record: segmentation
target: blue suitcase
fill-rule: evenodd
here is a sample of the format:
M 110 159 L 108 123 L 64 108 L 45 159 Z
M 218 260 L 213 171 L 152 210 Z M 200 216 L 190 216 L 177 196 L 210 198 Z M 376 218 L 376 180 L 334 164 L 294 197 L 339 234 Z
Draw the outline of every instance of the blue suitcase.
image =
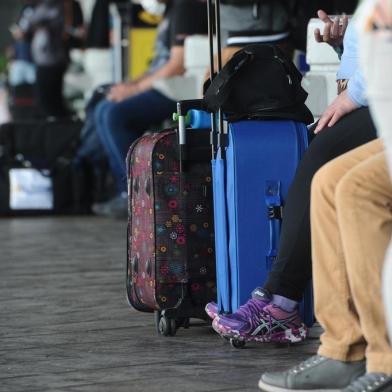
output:
M 281 221 L 281 212 L 291 183 L 294 177 L 298 163 L 307 147 L 307 129 L 304 124 L 291 121 L 240 121 L 228 125 L 228 145 L 225 149 L 224 160 L 218 150 L 217 158 L 213 160 L 213 177 L 217 270 L 218 303 L 219 311 L 233 313 L 249 299 L 253 288 L 263 285 L 277 256 Z M 299 310 L 307 326 L 311 326 L 314 322 L 312 292 L 310 285 Z
M 287 120 L 246 120 L 235 122 L 226 122 L 227 130 L 224 126 L 223 118 L 232 110 L 235 114 L 242 113 L 239 118 L 254 118 L 248 113 L 249 108 L 239 98 L 242 93 L 229 87 L 228 82 L 236 78 L 238 86 L 238 71 L 255 58 L 255 51 L 248 48 L 222 73 L 220 25 L 220 0 L 215 1 L 216 42 L 218 58 L 217 76 L 214 78 L 213 41 L 212 33 L 214 30 L 212 0 L 208 0 L 208 15 L 210 54 L 210 85 L 201 101 L 183 101 L 178 103 L 180 158 L 185 145 L 186 135 L 185 123 L 187 116 L 193 128 L 212 126 L 211 134 L 215 240 L 218 308 L 220 312 L 233 313 L 250 298 L 253 289 L 263 285 L 277 257 L 283 206 L 299 162 L 308 145 L 307 128 L 303 123 Z M 312 288 L 310 283 L 300 307 L 301 316 L 307 325 L 311 326 L 314 320 Z M 283 61 L 276 49 L 271 48 L 274 54 L 274 61 L 280 63 L 280 71 L 284 70 L 283 84 L 293 86 L 293 80 L 289 74 L 291 66 Z M 278 96 L 274 94 L 262 103 L 266 114 L 276 103 Z M 294 94 L 299 103 L 306 98 L 306 92 L 298 90 Z M 311 114 L 307 109 L 300 115 L 301 121 L 310 121 Z M 291 116 L 284 118 L 296 118 L 294 109 Z M 247 103 L 254 109 L 254 100 Z M 242 81 L 250 80 L 247 73 Z M 286 104 L 279 108 L 286 112 Z M 258 86 L 259 91 L 263 92 L 263 85 Z M 226 109 L 223 104 L 230 101 Z M 256 86 L 249 86 L 253 92 Z M 197 109 L 193 114 L 189 109 Z M 271 76 L 262 75 L 264 79 Z M 207 109 L 208 113 L 202 112 Z

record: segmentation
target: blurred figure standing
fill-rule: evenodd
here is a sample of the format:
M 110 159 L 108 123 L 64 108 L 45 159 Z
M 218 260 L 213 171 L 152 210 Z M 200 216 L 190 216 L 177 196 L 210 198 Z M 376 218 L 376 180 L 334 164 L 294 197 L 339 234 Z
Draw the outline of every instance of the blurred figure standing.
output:
M 84 37 L 84 33 L 82 12 L 79 3 L 74 0 L 39 0 L 34 10 L 26 19 L 25 32 L 23 33 L 32 35 L 31 48 L 32 57 L 37 69 L 36 84 L 38 103 L 39 108 L 43 115 L 59 117 L 66 116 L 68 112 L 63 99 L 63 78 L 69 62 L 69 48 L 81 46 Z
M 25 0 L 23 3 L 21 12 L 17 22 L 10 27 L 10 31 L 15 41 L 12 50 L 12 61 L 10 61 L 8 81 L 11 86 L 18 86 L 26 83 L 31 85 L 35 83 L 35 69 L 31 55 L 31 34 L 25 34 L 24 32 L 28 23 L 28 18 L 34 13 L 34 9 L 37 2 L 36 0 Z

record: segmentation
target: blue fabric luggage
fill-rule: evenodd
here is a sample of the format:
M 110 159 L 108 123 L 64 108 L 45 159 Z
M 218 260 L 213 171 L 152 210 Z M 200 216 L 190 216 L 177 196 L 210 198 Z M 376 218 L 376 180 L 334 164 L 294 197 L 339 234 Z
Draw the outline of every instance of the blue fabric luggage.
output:
M 193 127 L 199 127 L 211 118 L 212 169 L 213 183 L 215 240 L 218 308 L 220 312 L 234 312 L 250 298 L 252 290 L 263 285 L 277 257 L 283 206 L 298 164 L 308 144 L 306 124 L 310 124 L 314 118 L 305 104 L 307 94 L 301 85 L 302 76 L 290 60 L 274 45 L 249 45 L 237 52 L 222 68 L 220 25 L 220 0 L 215 0 L 215 15 L 213 11 L 212 0 L 208 0 L 208 14 L 210 57 L 210 81 L 205 86 L 204 98 L 200 101 L 183 101 L 178 103 L 180 156 L 185 154 L 186 124 L 187 117 Z M 310 285 L 299 309 L 305 323 L 310 326 L 314 322 L 312 293 Z M 214 67 L 213 14 L 215 21 L 217 64 L 217 74 Z M 202 112 L 189 112 L 192 108 Z
M 228 131 L 228 144 L 222 157 L 221 151 L 218 150 L 217 157 L 213 162 L 213 180 L 215 217 L 218 301 L 219 309 L 224 312 L 234 312 L 249 299 L 253 289 L 263 284 L 277 256 L 283 206 L 291 183 L 294 177 L 298 163 L 307 147 L 307 129 L 304 124 L 292 121 L 242 121 L 229 124 Z M 310 288 L 301 305 L 301 312 L 305 322 L 309 325 L 313 324 L 313 305 L 311 289 Z

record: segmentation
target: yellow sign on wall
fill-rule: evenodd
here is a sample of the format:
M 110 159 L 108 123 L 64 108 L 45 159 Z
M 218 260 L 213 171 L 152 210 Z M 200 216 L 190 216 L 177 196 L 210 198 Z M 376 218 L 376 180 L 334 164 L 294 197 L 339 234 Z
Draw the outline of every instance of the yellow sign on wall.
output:
M 131 80 L 138 77 L 145 73 L 148 69 L 154 56 L 154 44 L 157 32 L 155 28 L 134 28 L 130 30 L 129 43 L 130 41 L 129 52 L 129 67 L 130 65 L 129 73 Z

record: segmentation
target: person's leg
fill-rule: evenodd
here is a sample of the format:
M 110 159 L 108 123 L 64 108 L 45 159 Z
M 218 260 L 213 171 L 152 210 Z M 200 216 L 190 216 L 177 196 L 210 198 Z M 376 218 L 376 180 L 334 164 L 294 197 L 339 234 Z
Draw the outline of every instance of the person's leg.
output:
M 389 333 L 389 338 L 392 345 L 392 284 L 391 286 L 392 278 L 392 243 L 390 243 L 387 253 L 383 275 L 383 296 L 385 308 L 385 312 L 387 320 L 387 324 Z
M 335 195 L 340 183 L 356 166 L 378 154 L 383 148 L 380 141 L 376 140 L 341 156 L 328 163 L 317 172 L 313 180 L 311 192 L 311 213 L 313 265 L 313 278 L 317 319 L 324 328 L 324 333 L 321 339 L 322 343 L 318 355 L 285 372 L 271 373 L 262 374 L 259 384 L 261 389 L 275 392 L 297 390 L 322 391 L 339 391 L 365 373 L 365 363 L 364 359 L 366 344 L 352 299 L 345 265 L 346 261 L 343 246 L 343 231 L 346 227 L 341 227 L 338 218 L 338 208 Z
M 311 200 L 313 277 L 316 318 L 323 328 L 324 332 L 321 337 L 320 355 L 337 360 L 347 361 L 360 360 L 364 358 L 366 344 L 352 300 L 349 283 L 347 276 L 346 261 L 344 250 L 342 229 L 339 225 L 336 198 L 336 190 L 339 182 L 352 168 L 383 150 L 382 141 L 378 139 L 341 156 L 330 162 L 317 172 L 313 180 Z
M 109 110 L 113 106 L 117 104 L 106 100 L 102 100 L 97 106 L 94 113 L 94 119 L 97 133 L 103 147 L 107 156 L 112 173 L 116 181 L 117 193 L 120 193 L 124 191 L 122 184 L 123 182 L 123 168 L 122 163 L 117 158 L 117 152 L 116 147 L 109 136 L 110 134 L 108 130 L 107 117 Z
M 171 115 L 176 109 L 176 103 L 154 90 L 150 90 L 140 94 L 129 98 L 117 103 L 105 101 L 100 103 L 97 107 L 95 115 L 97 130 L 108 156 L 110 165 L 116 182 L 118 194 L 113 199 L 105 203 L 97 204 L 93 206 L 93 210 L 96 214 L 117 217 L 121 217 L 126 216 L 127 204 L 126 196 L 127 188 L 125 161 L 128 150 L 130 146 L 145 130 L 154 125 L 160 123 Z
M 340 229 L 350 294 L 356 311 L 355 316 L 359 318 L 360 328 L 366 342 L 367 373 L 381 373 L 392 374 L 392 348 L 389 343 L 383 304 L 381 294 L 381 278 L 385 255 L 392 233 L 392 187 L 390 181 L 384 152 L 382 152 L 358 165 L 343 177 L 338 186 L 335 195 L 338 221 Z M 342 343 L 347 345 L 348 361 L 352 352 L 351 341 Z
M 306 329 L 299 317 L 297 303 L 301 299 L 312 274 L 311 261 L 310 226 L 310 187 L 313 176 L 317 170 L 327 162 L 340 155 L 375 138 L 376 132 L 368 110 L 364 108 L 356 111 L 345 117 L 335 126 L 325 130 L 315 137 L 301 161 L 287 198 L 284 213 L 278 258 L 264 286 L 265 293 L 262 304 L 257 298 L 252 298 L 249 304 L 245 304 L 241 311 L 232 315 L 219 315 L 212 325 L 216 331 L 224 336 L 231 337 L 240 333 L 244 339 L 253 338 L 252 334 L 260 335 L 269 332 L 264 328 L 259 328 L 267 319 L 276 333 L 273 338 L 279 340 L 282 333 L 289 339 L 296 341 L 303 340 L 306 336 Z M 216 317 L 216 306 L 210 303 L 206 312 Z M 258 306 L 254 307 L 254 301 Z
M 317 170 L 329 161 L 376 138 L 377 134 L 367 108 L 362 108 L 346 116 L 334 126 L 324 130 L 314 138 L 300 163 L 294 180 L 289 190 L 284 210 L 284 218 L 282 224 L 278 258 L 264 286 L 270 293 L 288 298 L 295 301 L 300 301 L 307 285 L 312 276 L 311 261 L 310 222 L 310 189 L 312 179 Z
M 117 103 L 105 101 L 99 104 L 96 110 L 96 122 L 99 135 L 109 155 L 111 165 L 118 183 L 119 192 L 126 191 L 126 181 L 125 160 L 130 145 L 150 127 L 159 123 L 168 118 L 176 109 L 176 103 L 154 90 L 150 90 L 141 94 L 128 98 L 121 102 Z
M 37 67 L 37 71 L 36 86 L 39 108 L 44 116 L 63 116 L 67 114 L 63 96 L 63 80 L 66 68 L 65 64 L 58 66 L 42 66 Z

